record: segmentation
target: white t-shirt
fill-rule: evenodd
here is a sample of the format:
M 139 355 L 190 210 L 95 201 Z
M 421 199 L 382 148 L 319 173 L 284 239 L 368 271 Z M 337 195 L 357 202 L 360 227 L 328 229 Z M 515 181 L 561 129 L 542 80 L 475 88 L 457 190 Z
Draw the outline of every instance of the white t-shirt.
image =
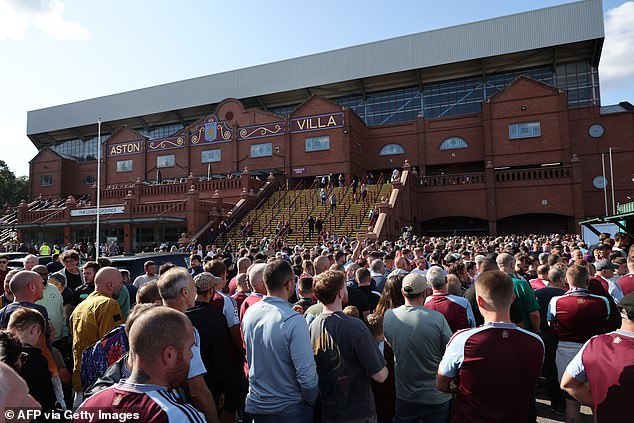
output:
M 231 297 L 221 292 L 217 292 L 222 296 L 224 301 L 223 310 L 223 314 L 227 322 L 228 327 L 230 328 L 236 325 L 240 324 L 239 315 L 237 308 L 237 304 L 235 300 Z
M 194 332 L 195 341 L 192 347 L 192 351 L 193 355 L 190 361 L 190 366 L 188 375 L 188 379 L 191 379 L 196 376 L 203 375 L 207 372 L 201 357 L 200 348 L 200 339 L 198 331 L 195 327 Z

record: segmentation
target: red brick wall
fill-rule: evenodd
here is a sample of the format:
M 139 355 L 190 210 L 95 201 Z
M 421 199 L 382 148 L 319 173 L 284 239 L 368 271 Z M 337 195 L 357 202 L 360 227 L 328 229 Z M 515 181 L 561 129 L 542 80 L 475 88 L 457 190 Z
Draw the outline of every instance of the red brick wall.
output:
M 258 109 L 245 110 L 239 100 L 229 99 L 222 102 L 214 113 L 220 121 L 228 120 L 231 127 L 242 127 L 284 121 L 288 131 L 281 135 L 238 141 L 236 133 L 231 141 L 202 146 L 189 146 L 189 128 L 182 131 L 184 147 L 160 151 L 106 158 L 103 170 L 104 185 L 133 183 L 137 179 L 156 179 L 156 156 L 175 154 L 176 166 L 161 169 L 162 178 L 187 177 L 191 171 L 196 176 L 207 175 L 207 163 L 201 163 L 201 151 L 209 149 L 221 149 L 222 162 L 212 163 L 213 173 L 226 173 L 249 169 L 285 169 L 293 176 L 292 169 L 303 168 L 302 178 L 329 173 L 364 176 L 368 170 L 401 168 L 406 158 L 414 166 L 437 166 L 475 162 L 486 162 L 491 168 L 505 166 L 531 166 L 555 162 L 569 166 L 574 154 L 580 160 L 581 186 L 579 193 L 574 191 L 571 177 L 563 181 L 526 180 L 521 182 L 495 184 L 494 216 L 488 216 L 485 183 L 475 187 L 432 189 L 417 188 L 412 201 L 414 217 L 421 221 L 447 216 L 462 216 L 494 220 L 525 213 L 550 213 L 568 216 L 604 214 L 603 191 L 593 187 L 592 178 L 602 174 L 601 155 L 613 147 L 615 197 L 618 204 L 628 201 L 626 196 L 634 194 L 633 174 L 634 142 L 634 112 L 600 115 L 598 107 L 568 110 L 566 93 L 529 79 L 521 78 L 485 103 L 481 113 L 431 119 L 419 118 L 413 122 L 367 127 L 351 110 L 344 110 L 344 127 L 289 134 L 289 119 L 342 112 L 341 106 L 319 97 L 311 97 L 287 119 Z M 80 184 L 85 175 L 96 175 L 96 162 L 75 162 L 63 160 L 52 151 L 43 150 L 33 159 L 31 169 L 31 195 L 56 196 L 66 193 L 87 193 L 91 187 Z M 541 122 L 541 137 L 509 140 L 508 127 L 510 123 Z M 330 136 L 330 150 L 306 153 L 304 140 L 310 136 Z M 107 140 L 106 151 L 111 145 L 143 139 L 142 135 L 123 127 Z M 250 145 L 271 142 L 273 149 L 272 157 L 250 158 Z M 462 137 L 469 145 L 467 149 L 440 150 L 439 145 L 449 137 Z M 401 144 L 406 154 L 381 157 L 378 152 L 385 144 Z M 595 123 L 602 123 L 606 133 L 599 140 L 588 136 L 588 128 Z M 133 172 L 116 173 L 116 161 L 133 159 Z M 39 187 L 40 177 L 50 173 L 54 178 L 52 187 Z M 574 199 L 582 197 L 583 207 L 575 214 Z M 606 153 L 606 172 L 609 180 L 609 164 Z

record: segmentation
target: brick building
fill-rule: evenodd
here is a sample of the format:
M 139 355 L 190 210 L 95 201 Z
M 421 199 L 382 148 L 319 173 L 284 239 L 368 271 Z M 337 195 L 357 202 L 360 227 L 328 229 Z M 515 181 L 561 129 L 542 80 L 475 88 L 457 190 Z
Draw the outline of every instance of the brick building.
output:
M 156 240 L 175 241 L 183 231 L 190 237 L 202 234 L 215 221 L 236 221 L 276 190 L 276 186 L 307 187 L 319 176 L 344 174 L 346 184 L 369 175 L 389 177 L 394 168 L 406 170 L 407 181 L 381 210 L 388 215 L 378 236 L 388 237 L 407 224 L 424 233 L 579 232 L 578 222 L 584 217 L 605 214 L 634 194 L 634 107 L 629 103 L 601 106 L 598 69 L 604 36 L 601 0 L 587 0 L 333 51 L 29 112 L 27 133 L 40 151 L 31 161 L 30 198 L 8 214 L 0 224 L 17 232 L 21 240 L 59 242 L 94 239 L 97 156 L 97 116 L 102 118 L 101 206 L 105 207 L 102 238 L 115 238 L 131 251 Z

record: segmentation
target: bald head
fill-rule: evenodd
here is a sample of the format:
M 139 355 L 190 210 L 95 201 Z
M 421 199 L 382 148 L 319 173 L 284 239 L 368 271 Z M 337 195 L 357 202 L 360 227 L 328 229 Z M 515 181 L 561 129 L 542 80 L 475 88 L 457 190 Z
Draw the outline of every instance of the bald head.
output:
M 123 277 L 118 269 L 111 267 L 104 267 L 99 270 L 95 276 L 95 291 L 100 292 L 111 297 L 116 297 L 122 288 L 123 282 Z
M 502 253 L 497 256 L 496 260 L 499 270 L 509 273 L 514 273 L 514 267 L 515 257 L 510 254 L 506 253 Z
M 34 289 L 39 285 L 43 288 L 41 276 L 36 272 L 28 270 L 22 270 L 13 276 L 10 281 L 10 288 L 17 301 L 29 301 L 34 302 L 42 298 L 40 297 L 33 301 L 29 298 L 33 296 Z
M 263 274 L 265 269 L 267 265 L 263 263 L 257 263 L 248 268 L 248 280 L 254 292 L 266 294 L 266 287 L 263 280 Z
M 39 274 L 40 273 L 44 272 L 48 272 L 48 270 L 46 266 L 38 264 L 39 265 L 34 266 L 31 270 Z
M 251 260 L 247 257 L 241 257 L 237 262 L 238 273 L 246 273 L 248 268 L 251 264 Z
M 329 269 L 330 265 L 331 265 L 330 261 L 327 256 L 322 255 L 315 258 L 314 262 L 315 274 L 317 275 L 324 272 Z
M 460 280 L 457 275 L 453 274 L 448 274 L 446 278 L 447 284 L 447 292 L 454 295 L 461 296 L 462 296 L 461 288 L 461 284 Z

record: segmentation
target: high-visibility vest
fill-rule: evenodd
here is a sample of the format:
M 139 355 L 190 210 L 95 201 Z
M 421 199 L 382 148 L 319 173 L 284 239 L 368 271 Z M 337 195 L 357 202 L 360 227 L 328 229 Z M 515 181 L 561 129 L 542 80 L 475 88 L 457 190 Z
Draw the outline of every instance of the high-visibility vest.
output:
M 50 247 L 47 245 L 42 245 L 40 248 L 40 255 L 43 256 L 48 256 L 51 254 Z

